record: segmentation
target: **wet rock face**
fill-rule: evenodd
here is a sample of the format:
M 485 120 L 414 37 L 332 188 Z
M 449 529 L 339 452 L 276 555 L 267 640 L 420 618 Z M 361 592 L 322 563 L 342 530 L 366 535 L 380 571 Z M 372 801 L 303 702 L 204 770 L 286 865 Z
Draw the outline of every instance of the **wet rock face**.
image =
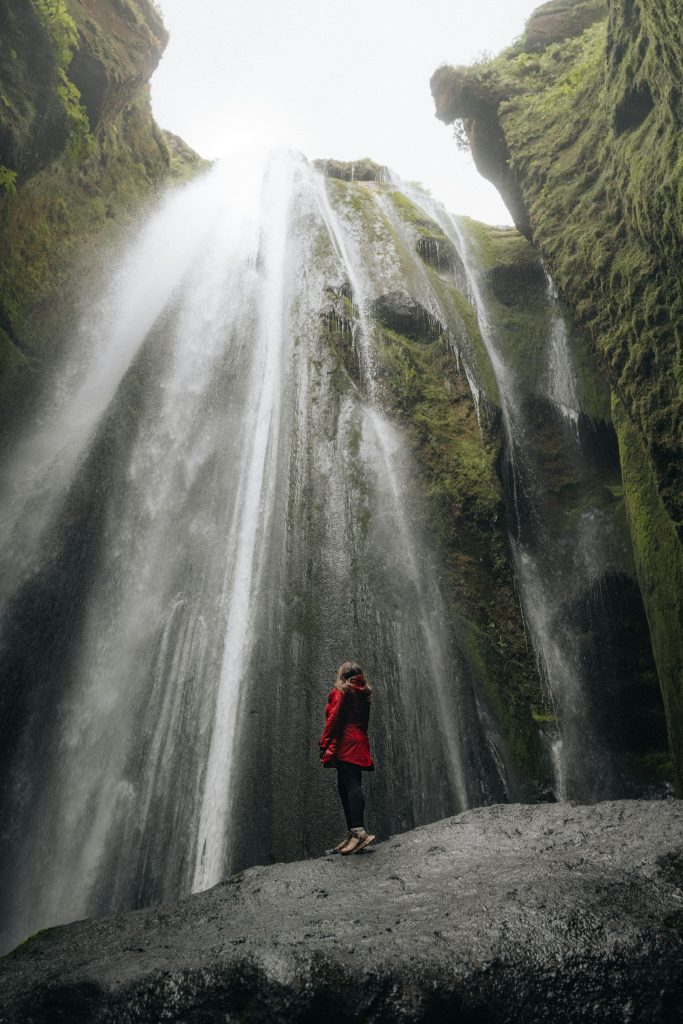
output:
M 435 318 L 431 317 L 426 309 L 418 302 L 405 292 L 398 290 L 380 296 L 373 304 L 372 311 L 375 318 L 385 327 L 413 340 L 420 340 L 429 341 L 439 337 L 442 332 L 441 326 Z
M 559 1 L 542 6 L 530 19 L 523 39 L 485 66 L 438 69 L 432 80 L 437 116 L 448 122 L 458 118 L 470 142 L 477 169 L 497 185 L 518 226 L 540 249 L 546 266 L 597 354 L 613 394 L 612 415 L 618 426 L 620 459 L 636 568 L 648 618 L 672 747 L 676 793 L 683 794 L 683 687 L 681 674 L 683 566 L 683 497 L 681 448 L 683 407 L 672 366 L 680 365 L 680 340 L 676 327 L 683 314 L 683 290 L 678 267 L 683 238 L 683 220 L 678 199 L 680 130 L 683 119 L 681 34 L 671 29 L 680 22 L 680 5 L 674 0 L 612 0 L 605 6 L 591 0 Z M 513 196 L 523 198 L 522 213 Z
M 90 121 L 93 126 L 114 117 L 131 102 L 142 85 L 148 82 L 157 66 L 168 40 L 168 35 L 157 8 L 148 0 L 69 0 L 69 10 L 77 25 L 79 45 L 74 51 L 69 70 L 70 77 L 79 90 Z M 107 46 L 102 45 L 102 39 L 107 39 Z
M 579 35 L 592 24 L 606 16 L 607 6 L 605 0 L 555 0 L 551 0 L 534 11 L 528 20 L 525 31 L 524 47 L 527 52 L 539 52 L 549 45 Z
M 43 22 L 31 3 L 0 0 L 0 89 L 6 101 L 0 111 L 0 164 L 18 172 L 20 181 L 41 168 L 65 146 L 69 133 L 68 122 L 60 96 L 59 53 L 55 41 L 64 31 L 56 14 L 52 23 Z M 148 82 L 160 59 L 168 38 L 160 16 L 150 0 L 68 0 L 65 16 L 69 16 L 75 36 L 66 72 L 68 79 L 77 88 L 92 130 L 112 119 L 134 100 L 141 87 Z
M 621 802 L 579 807 L 567 804 L 486 807 L 398 836 L 358 857 L 327 856 L 313 861 L 254 868 L 175 905 L 80 923 L 45 932 L 0 962 L 0 1021 L 7 1024 L 61 1020 L 97 1022 L 188 1021 L 374 1021 L 391 1022 L 461 1020 L 472 1022 L 673 1022 L 683 1013 L 683 805 L 678 802 Z
M 44 164 L 66 144 L 67 126 L 62 105 L 56 91 L 58 83 L 56 63 L 51 42 L 31 4 L 0 0 L 0 91 L 6 101 L 0 104 L 0 165 L 22 174 L 27 169 Z
M 328 177 L 347 182 L 375 182 L 384 183 L 389 180 L 390 173 L 387 167 L 376 163 L 367 158 L 361 160 L 348 162 L 333 160 L 314 160 L 314 166 Z

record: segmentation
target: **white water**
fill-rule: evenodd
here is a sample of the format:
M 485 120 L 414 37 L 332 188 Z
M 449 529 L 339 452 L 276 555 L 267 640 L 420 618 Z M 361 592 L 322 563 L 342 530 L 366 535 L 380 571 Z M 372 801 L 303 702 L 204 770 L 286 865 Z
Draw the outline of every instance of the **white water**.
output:
M 260 350 L 252 365 L 248 411 L 251 420 L 245 438 L 248 448 L 238 487 L 243 499 L 227 539 L 226 550 L 236 555 L 226 575 L 221 600 L 227 618 L 222 661 L 200 811 L 193 889 L 204 889 L 217 882 L 226 870 L 226 836 L 228 832 L 231 789 L 231 769 L 241 686 L 252 641 L 252 607 L 258 596 L 262 565 L 259 555 L 264 536 L 268 532 L 271 506 L 275 497 L 273 463 L 277 456 L 278 445 L 280 382 L 283 360 L 287 355 L 285 296 L 286 292 L 288 223 L 293 191 L 293 177 L 298 168 L 283 154 L 268 169 L 263 185 L 263 211 L 261 217 L 261 258 L 264 295 L 260 329 L 254 339 Z
M 377 683 L 376 748 L 398 771 L 393 780 L 378 775 L 379 821 L 388 830 L 420 823 L 508 794 L 496 737 L 464 672 L 412 479 L 413 469 L 398 432 L 379 409 L 370 306 L 376 296 L 401 285 L 406 269 L 389 233 L 369 239 L 362 221 L 301 157 L 281 154 L 222 167 L 167 197 L 112 266 L 109 285 L 77 327 L 44 401 L 7 459 L 2 500 L 6 565 L 0 602 L 3 656 L 19 680 L 18 731 L 7 748 L 12 782 L 7 799 L 16 828 L 1 850 L 7 909 L 4 944 L 58 921 L 180 895 L 212 885 L 239 863 L 272 856 L 297 856 L 321 841 L 310 793 L 323 800 L 314 747 L 329 677 L 343 657 L 361 657 Z M 331 385 L 337 370 L 322 327 L 330 295 L 351 287 L 354 337 L 361 370 L 360 387 Z M 425 294 L 426 308 L 448 320 L 449 311 Z M 22 639 L 30 623 L 40 631 L 34 649 Z M 420 258 L 413 252 L 412 274 L 421 274 Z
M 373 746 L 380 769 L 369 787 L 369 811 L 379 831 L 398 831 L 478 804 L 518 797 L 499 729 L 464 660 L 435 545 L 425 529 L 425 505 L 402 430 L 382 412 L 383 380 L 373 302 L 393 291 L 409 292 L 447 339 L 470 389 L 483 435 L 491 407 L 458 308 L 439 281 L 454 279 L 473 305 L 498 389 L 506 459 L 510 543 L 523 613 L 553 714 L 543 734 L 558 799 L 615 794 L 610 759 L 595 731 L 578 629 L 567 612 L 591 587 L 598 592 L 593 611 L 602 622 L 602 579 L 618 561 L 610 518 L 589 503 L 577 510 L 570 530 L 559 532 L 536 486 L 538 459 L 529 396 L 499 342 L 485 279 L 465 227 L 427 197 L 394 180 L 397 187 L 439 225 L 459 257 L 455 268 L 448 248 L 437 253 L 437 280 L 417 253 L 416 236 L 379 183 L 353 187 L 326 180 L 295 154 L 234 160 L 164 199 L 123 251 L 112 256 L 108 284 L 90 305 L 3 466 L 0 527 L 4 542 L 0 618 L 0 652 L 9 682 L 3 696 L 7 829 L 0 836 L 5 947 L 38 928 L 73 918 L 172 898 L 212 885 L 237 866 L 316 853 L 337 820 L 314 750 L 330 676 L 341 659 L 359 656 L 374 683 Z M 549 331 L 540 376 L 541 397 L 557 414 L 569 459 L 581 460 L 581 394 L 557 297 L 548 282 Z M 334 318 L 347 324 L 359 372 L 347 376 L 327 331 Z
M 434 220 L 453 243 L 465 269 L 467 290 L 478 319 L 480 332 L 494 372 L 500 398 L 512 524 L 509 537 L 523 615 L 535 649 L 539 672 L 548 689 L 548 702 L 557 719 L 549 743 L 556 799 L 600 799 L 620 791 L 610 752 L 597 734 L 589 694 L 600 682 L 590 677 L 590 666 L 582 664 L 580 628 L 569 623 L 566 609 L 572 600 L 580 600 L 621 564 L 622 554 L 616 549 L 614 525 L 609 516 L 592 507 L 577 515 L 574 527 L 560 535 L 536 490 L 537 457 L 533 421 L 526 405 L 525 384 L 501 354 L 501 342 L 491 317 L 482 273 L 465 227 L 439 203 L 394 179 L 418 207 Z M 544 398 L 550 399 L 573 432 L 565 441 L 566 452 L 580 464 L 582 456 L 579 422 L 581 407 L 577 377 L 570 353 L 567 331 L 554 284 L 546 274 L 548 307 L 550 313 Z M 605 623 L 609 618 L 609 608 L 604 608 Z M 590 466 L 584 466 L 581 472 L 590 474 Z
M 0 518 L 0 569 L 5 600 L 35 568 L 48 526 L 57 513 L 94 432 L 144 339 L 172 300 L 221 216 L 221 209 L 216 210 L 208 178 L 168 196 L 157 213 L 151 216 L 112 274 L 111 283 L 78 326 L 64 364 L 58 372 L 47 401 L 35 413 L 35 427 L 18 442 L 3 469 L 2 500 Z
M 547 374 L 547 385 L 549 397 L 555 402 L 561 413 L 571 424 L 577 431 L 581 407 L 578 391 L 576 373 L 572 360 L 566 323 L 560 307 L 557 290 L 551 278 L 546 274 L 549 305 L 552 316 L 551 322 Z

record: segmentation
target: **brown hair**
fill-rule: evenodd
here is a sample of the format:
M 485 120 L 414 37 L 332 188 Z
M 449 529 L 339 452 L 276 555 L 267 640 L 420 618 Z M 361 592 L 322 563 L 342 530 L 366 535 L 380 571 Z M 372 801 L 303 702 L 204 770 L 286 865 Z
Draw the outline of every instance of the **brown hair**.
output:
M 368 680 L 364 678 L 360 665 L 354 661 L 346 661 L 339 666 L 335 680 L 334 687 L 345 693 L 349 688 L 350 680 L 355 676 L 363 676 L 366 686 L 367 696 L 369 700 L 371 699 L 372 687 Z

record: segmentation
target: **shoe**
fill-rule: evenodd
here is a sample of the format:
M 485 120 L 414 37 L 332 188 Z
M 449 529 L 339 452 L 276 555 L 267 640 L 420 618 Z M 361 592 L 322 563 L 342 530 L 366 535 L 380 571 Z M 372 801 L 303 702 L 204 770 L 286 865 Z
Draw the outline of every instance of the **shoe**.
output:
M 366 847 L 375 840 L 376 837 L 367 833 L 364 829 L 354 829 L 352 833 L 350 840 L 339 852 L 343 855 L 347 855 L 361 852 Z
M 334 848 L 334 852 L 341 853 L 344 847 L 348 844 L 352 837 L 352 833 L 349 831 L 342 841 L 337 844 Z

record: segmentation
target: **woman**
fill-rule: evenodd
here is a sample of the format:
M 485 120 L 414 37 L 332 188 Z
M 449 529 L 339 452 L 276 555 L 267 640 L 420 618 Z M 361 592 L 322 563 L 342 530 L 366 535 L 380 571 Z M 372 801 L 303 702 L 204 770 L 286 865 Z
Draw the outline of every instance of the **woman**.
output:
M 319 742 L 322 765 L 334 765 L 337 771 L 338 790 L 346 819 L 348 834 L 334 849 L 343 855 L 358 853 L 374 841 L 375 837 L 366 832 L 364 826 L 364 802 L 361 771 L 374 770 L 368 741 L 367 730 L 370 710 L 371 686 L 365 679 L 358 663 L 348 661 L 339 667 L 333 689 L 329 695 L 325 711 L 326 724 Z

